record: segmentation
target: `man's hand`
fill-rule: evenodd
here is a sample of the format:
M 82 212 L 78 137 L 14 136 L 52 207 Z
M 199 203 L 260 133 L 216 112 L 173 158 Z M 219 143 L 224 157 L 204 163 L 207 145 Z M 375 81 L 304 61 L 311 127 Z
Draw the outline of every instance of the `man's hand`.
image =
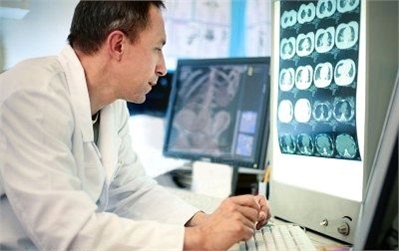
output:
M 256 225 L 256 229 L 258 229 L 258 230 L 267 224 L 268 221 L 271 217 L 271 213 L 269 205 L 267 200 L 265 196 L 261 195 L 256 195 L 255 198 L 257 201 L 260 208 L 259 213 L 258 221 Z
M 215 212 L 209 215 L 195 215 L 192 220 L 197 224 L 192 224 L 193 227 L 187 227 L 185 237 L 184 250 L 225 250 L 241 240 L 247 240 L 251 238 L 255 230 L 260 228 L 265 225 L 270 217 L 270 210 L 265 196 L 242 195 L 226 198 L 221 204 Z

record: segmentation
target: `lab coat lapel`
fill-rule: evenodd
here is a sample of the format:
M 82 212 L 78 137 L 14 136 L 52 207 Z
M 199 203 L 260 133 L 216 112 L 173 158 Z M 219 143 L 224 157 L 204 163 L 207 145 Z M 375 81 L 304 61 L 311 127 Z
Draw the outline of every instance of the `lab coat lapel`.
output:
M 119 137 L 117 133 L 114 114 L 113 111 L 112 106 L 105 106 L 101 111 L 100 118 L 100 122 L 98 142 L 98 147 L 101 154 L 101 160 L 104 167 L 106 171 L 107 177 L 107 181 L 111 181 L 113 175 L 117 167 L 118 161 L 118 150 L 121 142 Z
M 93 135 L 93 131 L 91 119 L 91 111 L 90 102 L 84 70 L 77 56 L 71 46 L 67 45 L 61 52 L 58 58 L 61 64 L 65 71 L 69 90 L 70 90 L 72 103 L 73 104 L 79 126 L 81 128 L 83 140 L 85 142 L 92 142 L 94 138 Z

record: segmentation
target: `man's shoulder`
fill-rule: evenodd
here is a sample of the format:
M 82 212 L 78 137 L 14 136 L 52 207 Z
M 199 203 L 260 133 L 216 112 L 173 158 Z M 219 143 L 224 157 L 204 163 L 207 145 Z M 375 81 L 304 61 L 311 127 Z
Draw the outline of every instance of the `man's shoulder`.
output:
M 39 71 L 44 73 L 47 72 L 47 73 L 52 72 L 58 71 L 62 68 L 56 56 L 48 56 L 46 57 L 40 57 L 28 59 L 24 60 L 17 64 L 11 70 L 33 71 Z
M 66 82 L 61 79 L 65 79 L 63 69 L 56 57 L 47 57 L 28 59 L 20 62 L 11 68 L 7 70 L 0 75 L 0 81 L 2 85 L 5 96 L 10 95 L 12 93 L 21 91 L 32 90 L 38 91 L 43 90 L 47 90 L 50 85 L 53 86 L 50 88 L 61 88 L 65 89 L 65 85 L 59 83 L 59 81 Z M 54 84 L 55 79 L 57 83 L 55 86 Z
M 54 74 L 58 74 L 62 69 L 62 68 L 56 56 L 50 56 L 46 57 L 42 57 L 27 59 L 23 60 L 4 72 L 2 75 L 14 78 L 29 78 L 31 79 L 37 77 L 50 77 Z

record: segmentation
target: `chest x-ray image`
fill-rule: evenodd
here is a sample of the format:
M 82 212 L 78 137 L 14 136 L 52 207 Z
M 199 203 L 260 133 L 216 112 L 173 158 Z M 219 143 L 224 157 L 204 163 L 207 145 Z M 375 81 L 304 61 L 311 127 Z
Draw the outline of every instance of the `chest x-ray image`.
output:
M 277 124 L 281 153 L 332 158 L 340 158 L 356 160 L 360 160 L 360 155 L 358 149 L 356 121 L 356 102 L 357 68 L 359 52 L 360 8 L 361 0 L 346 0 L 290 1 L 281 1 L 280 26 L 280 55 Z

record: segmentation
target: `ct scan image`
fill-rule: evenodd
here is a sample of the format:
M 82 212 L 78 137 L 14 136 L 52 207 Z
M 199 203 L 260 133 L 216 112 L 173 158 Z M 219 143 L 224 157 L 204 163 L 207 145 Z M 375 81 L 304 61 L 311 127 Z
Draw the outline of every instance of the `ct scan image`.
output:
M 359 53 L 360 10 L 361 0 L 287 1 L 281 1 L 280 21 L 278 97 L 277 125 L 280 151 L 285 154 L 293 154 L 307 156 L 356 160 L 360 160 L 356 123 L 356 103 L 357 69 Z

